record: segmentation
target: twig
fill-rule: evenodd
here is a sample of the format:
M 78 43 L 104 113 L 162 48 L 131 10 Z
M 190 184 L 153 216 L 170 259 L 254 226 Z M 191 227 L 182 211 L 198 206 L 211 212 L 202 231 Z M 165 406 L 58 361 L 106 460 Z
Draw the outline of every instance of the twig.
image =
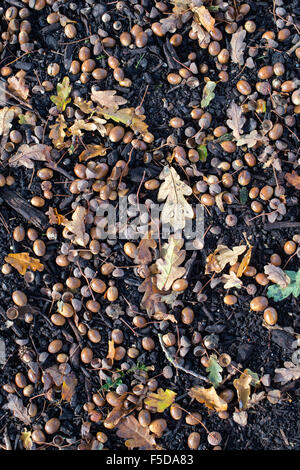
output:
M 269 230 L 285 228 L 287 229 L 290 228 L 300 227 L 300 222 L 286 221 L 281 221 L 283 222 L 270 223 L 264 224 L 263 228 L 265 229 L 263 230 Z
M 300 40 L 286 52 L 288 53 L 286 54 L 291 55 L 299 46 L 300 48 Z
M 167 350 L 163 343 L 162 338 L 162 334 L 158 334 L 159 341 L 162 349 L 167 359 L 175 368 L 206 382 L 208 382 L 208 379 L 204 376 L 193 371 L 189 370 L 178 364 L 177 365 L 174 359 Z

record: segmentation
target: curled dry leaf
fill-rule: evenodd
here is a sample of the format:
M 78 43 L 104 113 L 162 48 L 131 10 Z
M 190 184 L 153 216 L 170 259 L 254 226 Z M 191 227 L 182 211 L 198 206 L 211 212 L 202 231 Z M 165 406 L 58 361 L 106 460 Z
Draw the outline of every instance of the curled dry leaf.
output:
M 186 273 L 186 268 L 178 266 L 183 263 L 186 254 L 185 250 L 181 250 L 183 245 L 184 241 L 183 239 L 176 239 L 174 235 L 171 235 L 169 238 L 168 243 L 165 243 L 162 249 L 162 258 L 160 258 L 156 261 L 156 265 L 159 272 L 156 277 L 157 279 L 157 285 L 158 289 L 163 290 L 169 290 L 171 287 L 174 281 L 180 278 Z
M 239 139 L 241 134 L 243 134 L 243 130 L 242 129 L 246 121 L 246 119 L 243 114 L 242 109 L 241 107 L 237 105 L 234 101 L 232 101 L 227 111 L 227 115 L 229 118 L 226 122 L 229 127 L 233 130 L 232 135 L 238 140 Z
M 275 371 L 274 382 L 279 383 L 282 385 L 284 385 L 290 381 L 300 379 L 300 365 L 296 365 L 292 362 L 284 362 L 284 368 L 279 368 L 275 369 Z
M 228 275 L 229 274 L 223 274 L 221 278 L 222 282 L 224 282 L 224 287 L 225 289 L 236 288 L 240 288 L 243 286 L 243 282 L 237 276 L 234 272 L 232 272 Z
M 238 257 L 246 250 L 246 246 L 244 245 L 234 247 L 231 249 L 224 245 L 218 245 L 215 251 L 207 257 L 207 262 L 205 270 L 205 274 L 208 274 L 212 272 L 220 273 L 225 267 L 228 263 L 232 266 L 238 261 Z
M 246 45 L 245 41 L 244 40 L 246 36 L 246 31 L 243 29 L 238 30 L 240 31 L 235 32 L 232 36 L 231 43 L 230 41 L 231 51 L 231 56 L 232 62 L 233 62 L 240 65 L 241 67 L 244 63 L 244 52 Z
M 23 252 L 21 253 L 13 253 L 7 254 L 9 255 L 5 257 L 5 262 L 9 264 L 15 268 L 21 275 L 25 275 L 25 274 L 28 268 L 32 271 L 37 271 L 41 272 L 44 270 L 44 266 L 40 261 L 39 259 L 34 258 L 30 257 L 28 253 L 27 252 Z
M 218 412 L 222 411 L 226 411 L 228 406 L 226 402 L 220 397 L 218 395 L 214 387 L 208 388 L 208 389 L 197 386 L 192 387 L 188 393 L 190 397 L 196 399 L 200 403 L 204 403 L 207 408 L 212 409 Z
M 24 70 L 20 70 L 15 76 L 8 78 L 8 89 L 13 92 L 13 93 L 24 101 L 26 101 L 29 95 L 29 88 L 25 81 L 26 72 Z
M 117 111 L 121 105 L 126 104 L 127 100 L 120 96 L 116 95 L 117 92 L 114 90 L 105 90 L 103 91 L 93 91 L 91 95 L 91 99 L 97 103 L 99 104 L 102 109 L 106 109 L 112 111 Z
M 160 388 L 156 391 L 159 393 L 148 393 L 147 397 L 144 399 L 144 403 L 149 406 L 155 409 L 155 412 L 163 413 L 174 401 L 177 394 L 174 392 L 168 389 L 164 390 Z
M 217 83 L 210 80 L 209 80 L 204 87 L 202 97 L 201 103 L 201 107 L 204 108 L 208 106 L 215 96 L 214 90 L 217 84 Z
M 290 283 L 286 287 L 282 287 L 278 284 L 274 285 L 268 287 L 267 294 L 268 298 L 272 298 L 276 301 L 280 301 L 286 298 L 292 294 L 296 299 L 300 294 L 300 269 L 297 271 L 283 271 L 290 279 Z
M 294 171 L 293 169 L 291 173 L 287 173 L 285 174 L 285 178 L 289 184 L 290 184 L 293 186 L 298 190 L 300 190 L 300 177 L 295 170 Z
M 269 142 L 269 139 L 261 134 L 256 130 L 252 130 L 249 135 L 247 134 L 237 140 L 237 146 L 240 146 L 247 145 L 249 149 L 253 147 L 259 142 L 265 145 Z
M 141 450 L 154 450 L 156 447 L 155 435 L 150 433 L 149 429 L 146 427 L 142 427 L 135 417 L 131 415 L 123 420 L 118 426 L 117 436 L 126 439 L 125 444 L 129 449 L 138 448 Z
M 85 231 L 85 225 L 84 221 L 86 214 L 86 209 L 81 206 L 77 206 L 72 216 L 72 220 L 70 221 L 64 218 L 62 225 L 65 226 L 72 235 L 71 238 L 74 243 L 84 247 L 88 244 L 89 236 Z
M 240 264 L 237 272 L 237 276 L 238 278 L 241 277 L 247 268 L 250 262 L 253 247 L 249 244 L 248 245 L 248 249 L 242 260 Z
M 203 6 L 197 7 L 193 7 L 192 10 L 194 14 L 194 20 L 199 23 L 200 22 L 203 27 L 209 32 L 210 32 L 214 29 L 215 21 L 215 20 L 211 15 L 209 11 L 206 7 L 202 5 Z
M 78 382 L 76 376 L 73 371 L 68 374 L 69 375 L 64 376 L 64 379 L 62 385 L 61 392 L 61 396 L 62 400 L 67 400 L 65 401 L 70 402 L 72 397 L 74 393 Z
M 102 145 L 91 144 L 87 144 L 85 149 L 83 151 L 78 157 L 80 162 L 83 162 L 95 157 L 100 156 L 105 156 L 107 152 L 107 149 Z
M 21 399 L 19 398 L 14 394 L 9 394 L 8 397 L 8 403 L 7 403 L 2 407 L 11 411 L 15 417 L 24 423 L 24 424 L 29 425 L 31 424 L 31 419 Z
M 16 154 L 11 157 L 8 162 L 11 167 L 15 167 L 24 166 L 27 168 L 32 169 L 34 168 L 34 161 L 43 161 L 50 162 L 52 161 L 50 153 L 52 149 L 50 146 L 42 144 L 33 144 L 35 145 L 22 144 L 19 148 Z
M 246 409 L 248 405 L 248 403 L 250 396 L 250 385 L 252 381 L 252 379 L 251 375 L 244 372 L 244 373 L 241 374 L 239 378 L 234 380 L 233 384 L 237 391 L 238 397 L 239 408 L 242 410 Z
M 247 423 L 248 415 L 246 411 L 235 411 L 232 417 L 234 422 L 235 422 L 239 425 L 244 427 L 245 425 L 246 427 Z
M 0 136 L 7 137 L 9 133 L 12 126 L 11 123 L 14 118 L 14 110 L 8 107 L 5 107 L 0 110 Z
M 264 271 L 269 280 L 270 280 L 276 284 L 283 288 L 285 288 L 289 285 L 291 281 L 289 277 L 281 268 L 270 263 L 269 263 L 265 266 L 264 267 Z
M 113 340 L 109 340 L 108 345 L 108 352 L 106 358 L 111 360 L 113 365 L 115 355 L 115 351 L 114 340 L 112 339 Z
M 192 24 L 192 32 L 197 34 L 198 40 L 200 44 L 206 37 L 206 33 L 202 26 L 195 21 L 193 21 Z
M 27 431 L 26 427 L 25 430 L 22 432 L 21 433 L 20 438 L 22 442 L 24 450 L 31 450 L 33 447 L 33 442 L 31 438 L 31 431 Z
M 120 406 L 114 407 L 109 413 L 105 419 L 103 423 L 105 428 L 110 429 L 112 429 L 116 427 L 121 420 L 123 418 L 128 414 L 131 412 L 132 408 L 129 410 L 124 408 L 123 404 Z M 124 398 L 123 403 L 125 400 L 126 396 L 124 396 Z
M 60 149 L 62 149 L 65 145 L 64 139 L 65 139 L 66 134 L 65 129 L 67 129 L 67 125 L 64 117 L 61 113 L 56 119 L 55 123 L 51 126 L 49 126 L 51 130 L 49 134 L 49 136 L 55 148 Z
M 151 263 L 153 257 L 150 249 L 155 250 L 155 249 L 157 245 L 156 241 L 150 238 L 143 238 L 140 242 L 137 248 L 137 253 L 134 260 L 135 264 L 143 264 L 147 265 Z
M 158 178 L 166 180 L 160 186 L 158 194 L 158 200 L 161 201 L 166 199 L 166 201 L 161 214 L 161 220 L 162 224 L 170 224 L 176 230 L 184 228 L 186 218 L 192 219 L 194 214 L 191 205 L 186 201 L 185 196 L 188 196 L 192 194 L 192 190 L 190 187 L 180 180 L 180 177 L 177 173 L 174 168 L 165 166 Z
M 52 225 L 61 225 L 64 220 L 64 216 L 58 213 L 58 212 L 56 208 L 49 207 L 48 211 L 44 214 L 48 215 L 49 219 L 49 223 Z
M 87 101 L 80 97 L 75 97 L 74 104 L 78 107 L 79 107 L 82 112 L 86 114 L 90 114 L 95 111 L 94 105 L 93 105 L 92 101 Z
M 144 292 L 144 295 L 140 303 L 141 307 L 145 309 L 150 316 L 155 313 L 161 303 L 161 292 L 157 286 L 156 276 L 147 276 L 138 289 L 139 292 Z

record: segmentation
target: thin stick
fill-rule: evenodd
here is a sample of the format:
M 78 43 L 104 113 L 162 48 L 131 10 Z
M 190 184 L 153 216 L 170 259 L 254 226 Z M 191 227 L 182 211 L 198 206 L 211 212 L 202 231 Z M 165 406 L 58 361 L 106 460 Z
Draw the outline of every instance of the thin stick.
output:
M 193 371 L 189 370 L 178 364 L 176 364 L 174 359 L 167 350 L 163 343 L 162 338 L 162 334 L 158 334 L 159 341 L 162 349 L 167 359 L 175 368 L 206 382 L 208 382 L 208 379 L 204 376 Z

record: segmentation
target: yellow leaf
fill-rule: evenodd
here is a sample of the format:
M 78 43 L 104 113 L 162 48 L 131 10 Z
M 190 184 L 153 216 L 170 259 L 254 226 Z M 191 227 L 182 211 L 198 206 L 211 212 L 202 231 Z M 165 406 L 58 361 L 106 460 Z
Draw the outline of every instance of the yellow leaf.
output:
M 31 437 L 31 431 L 27 431 L 26 427 L 23 432 L 22 432 L 20 437 L 24 448 L 26 450 L 31 450 L 32 448 L 33 443 Z
M 247 408 L 250 396 L 250 384 L 252 380 L 252 376 L 243 372 L 239 378 L 234 380 L 233 384 L 237 391 L 239 404 L 239 408 L 243 410 Z
M 102 145 L 97 145 L 90 144 L 86 145 L 86 149 L 78 156 L 80 162 L 86 161 L 92 158 L 94 158 L 98 156 L 105 156 L 107 152 L 107 149 Z
M 237 272 L 237 276 L 238 278 L 241 277 L 247 268 L 250 262 L 252 251 L 253 248 L 250 244 L 249 247 L 240 264 Z
M 109 359 L 111 359 L 112 363 L 114 362 L 115 353 L 114 340 L 112 339 L 113 340 L 109 340 L 108 345 L 108 353 L 106 357 Z
M 192 387 L 188 393 L 191 397 L 195 399 L 200 403 L 204 403 L 207 408 L 215 410 L 218 412 L 222 411 L 226 411 L 228 406 L 226 402 L 222 398 L 218 396 L 214 387 L 207 389 L 197 386 Z
M 58 111 L 63 112 L 68 104 L 71 102 L 71 98 L 69 96 L 71 92 L 72 87 L 70 85 L 70 81 L 68 77 L 64 77 L 62 83 L 58 83 L 57 86 L 57 96 L 53 95 L 50 98 L 53 103 L 57 106 Z
M 5 262 L 9 264 L 15 268 L 22 275 L 26 274 L 27 269 L 29 269 L 33 271 L 38 271 L 40 272 L 44 270 L 44 266 L 40 261 L 39 259 L 34 258 L 30 257 L 28 253 L 24 252 L 22 253 L 13 253 L 7 254 L 9 255 L 5 257 Z
M 164 390 L 162 388 L 158 389 L 158 393 L 149 393 L 147 397 L 144 401 L 144 403 L 153 408 L 155 408 L 155 411 L 161 413 L 173 403 L 175 399 L 176 393 L 168 389 Z
M 65 129 L 67 128 L 67 125 L 66 125 L 64 116 L 61 113 L 57 118 L 55 124 L 51 126 L 50 127 L 51 130 L 49 136 L 52 140 L 54 146 L 59 149 L 63 148 L 65 144 L 64 139 L 66 135 Z
M 117 122 L 121 122 L 127 126 L 132 128 L 133 131 L 143 134 L 147 132 L 148 126 L 144 121 L 146 117 L 145 115 L 137 115 L 135 112 L 135 108 L 123 108 L 115 111 L 109 109 L 105 109 L 100 113 L 107 119 L 111 119 Z

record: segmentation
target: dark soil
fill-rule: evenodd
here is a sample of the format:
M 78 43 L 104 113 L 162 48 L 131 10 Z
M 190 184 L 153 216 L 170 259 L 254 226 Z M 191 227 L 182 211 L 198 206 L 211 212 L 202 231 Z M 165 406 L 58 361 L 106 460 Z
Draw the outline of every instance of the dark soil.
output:
M 161 371 L 169 364 L 160 346 L 157 334 L 168 332 L 191 339 L 194 331 L 199 331 L 204 336 L 213 333 L 218 335 L 217 353 L 229 353 L 234 364 L 239 370 L 250 369 L 261 377 L 267 373 L 274 379 L 275 370 L 291 359 L 293 331 L 299 334 L 300 301 L 291 296 L 278 304 L 269 301 L 278 311 L 278 329 L 268 329 L 262 322 L 262 314 L 250 311 L 249 305 L 252 298 L 245 289 L 229 291 L 239 297 L 235 306 L 226 306 L 223 300 L 225 291 L 222 283 L 211 289 L 209 285 L 202 291 L 208 298 L 199 303 L 193 290 L 197 281 L 208 282 L 209 277 L 203 274 L 206 257 L 220 244 L 232 247 L 243 243 L 243 231 L 253 246 L 252 265 L 261 273 L 273 253 L 278 253 L 289 270 L 299 270 L 299 256 L 289 258 L 283 251 L 284 242 L 300 232 L 299 226 L 288 228 L 283 227 L 268 229 L 268 220 L 264 215 L 249 222 L 255 215 L 251 209 L 249 200 L 242 206 L 237 198 L 237 203 L 227 206 L 224 214 L 215 206 L 205 213 L 205 227 L 221 226 L 221 234 L 206 233 L 204 250 L 199 251 L 188 278 L 189 288 L 178 298 L 183 304 L 171 309 L 179 323 L 153 322 L 133 335 L 132 316 L 128 315 L 128 305 L 132 304 L 143 315 L 148 316 L 139 306 L 143 295 L 137 291 L 142 279 L 131 269 L 126 269 L 123 278 L 113 278 L 119 291 L 119 299 L 112 305 L 118 305 L 125 314 L 116 319 L 109 318 L 104 311 L 110 303 L 100 295 L 101 313 L 93 315 L 86 324 L 101 331 L 102 339 L 99 344 L 92 344 L 83 335 L 82 346 L 92 346 L 94 357 L 105 358 L 112 329 L 119 328 L 124 332 L 124 348 L 135 346 L 141 353 L 136 359 L 124 358 L 131 368 L 139 362 L 155 368 L 148 372 L 150 377 L 157 377 L 158 388 L 171 389 L 177 393 L 176 401 L 186 410 L 200 412 L 209 431 L 219 431 L 222 437 L 221 447 L 225 450 L 299 450 L 299 379 L 282 386 L 272 381 L 269 388 L 262 385 L 255 391 L 280 389 L 281 397 L 278 403 L 272 404 L 266 399 L 248 410 L 248 424 L 240 427 L 231 417 L 238 406 L 237 398 L 229 406 L 229 419 L 223 419 L 189 397 L 187 391 L 193 386 L 204 383 L 173 367 L 173 378 L 165 379 Z M 78 380 L 76 391 L 70 402 L 50 401 L 43 396 L 43 383 L 36 383 L 32 400 L 39 409 L 30 426 L 25 426 L 4 407 L 8 396 L 1 386 L 13 382 L 16 372 L 27 373 L 28 367 L 20 358 L 20 348 L 24 347 L 34 351 L 37 357 L 47 349 L 50 341 L 57 338 L 64 341 L 63 352 L 69 353 L 70 344 L 77 341 L 69 322 L 58 328 L 49 320 L 53 305 L 46 289 L 68 278 L 74 267 L 60 268 L 54 263 L 63 239 L 58 226 L 59 238 L 53 241 L 46 239 L 46 228 L 37 232 L 48 247 L 42 261 L 46 269 L 41 273 L 35 272 L 33 283 L 26 283 L 14 268 L 9 275 L 0 274 L 0 314 L 0 337 L 5 343 L 6 360 L 0 370 L 0 442 L 5 448 L 7 435 L 13 448 L 21 449 L 20 435 L 24 428 L 37 429 L 52 417 L 59 417 L 61 424 L 59 434 L 64 437 L 63 445 L 76 449 L 82 440 L 81 425 L 90 419 L 83 406 L 101 386 L 98 371 L 76 360 L 72 366 Z M 184 129 L 170 130 L 168 123 L 171 117 L 180 116 L 185 120 L 185 127 L 196 126 L 191 117 L 189 103 L 202 100 L 203 75 L 199 74 L 200 86 L 193 90 L 183 85 L 173 89 L 166 79 L 170 71 L 163 50 L 165 39 L 152 35 L 146 47 L 141 49 L 116 46 L 111 53 L 120 60 L 126 75 L 134 84 L 128 89 L 117 86 L 110 72 L 100 85 L 101 90 L 114 89 L 128 100 L 129 106 L 137 107 L 143 98 L 147 125 L 156 138 L 149 148 L 149 152 L 163 144 L 170 133 L 177 135 L 179 144 L 185 140 Z M 60 74 L 54 78 L 55 84 L 68 75 L 74 87 L 86 100 L 92 84 L 99 84 L 92 79 L 85 85 L 79 84 L 78 77 L 68 73 L 70 63 L 85 41 L 66 46 L 68 41 L 61 26 L 49 27 L 46 19 L 52 7 L 48 6 L 39 12 L 30 8 L 34 51 L 13 64 L 13 74 L 24 68 L 30 87 L 49 79 L 46 65 L 56 61 L 60 66 Z M 245 20 L 255 20 L 257 28 L 255 33 L 247 36 L 247 45 L 261 45 L 254 69 L 244 68 L 242 76 L 251 83 L 255 83 L 258 67 L 280 61 L 286 66 L 285 80 L 299 78 L 299 62 L 294 54 L 285 53 L 295 43 L 296 31 L 292 26 L 290 38 L 279 46 L 280 51 L 264 48 L 261 36 L 263 30 L 275 30 L 272 1 L 260 2 L 248 0 L 251 10 Z M 69 2 L 56 2 L 60 12 L 76 22 L 77 40 L 96 33 L 102 27 L 112 38 L 120 35 L 112 26 L 114 21 L 121 21 L 122 31 L 129 31 L 135 21 L 145 29 L 154 20 L 144 19 L 135 8 L 139 1 L 127 1 L 128 11 L 120 13 L 107 1 L 106 9 L 112 17 L 108 23 L 101 22 L 101 15 L 94 18 L 91 10 L 82 15 L 81 10 L 97 4 L 105 6 L 106 2 L 77 0 L 77 10 L 70 9 Z M 17 243 L 11 234 L 16 226 L 33 227 L 5 202 L 3 196 L 0 209 L 0 265 L 8 253 L 28 252 L 32 255 L 32 243 L 27 238 Z M 157 442 L 165 449 L 186 450 L 188 434 L 195 430 L 201 434 L 200 450 L 211 448 L 202 425 L 192 427 L 185 422 L 185 415 L 178 421 L 172 420 L 168 409 L 162 414 L 152 414 L 152 418 L 166 418 L 168 428 Z M 216 96 L 207 109 L 213 116 L 213 127 L 226 124 L 226 111 L 232 99 L 239 96 L 235 86 L 240 77 L 238 65 L 228 62 L 229 82 L 217 84 Z M 35 195 L 43 196 L 38 177 L 25 167 L 9 168 L 3 152 L 2 174 L 14 176 L 16 183 L 10 188 L 27 201 Z M 144 163 L 144 152 L 134 150 L 131 155 L 128 175 L 124 179 L 131 194 L 137 194 L 144 172 L 147 179 L 157 177 L 162 168 L 161 162 Z M 219 80 L 214 58 L 188 37 L 188 23 L 179 31 L 183 36 L 183 44 L 176 49 L 179 62 L 186 62 L 188 53 L 194 51 L 197 55 L 196 63 L 208 63 L 209 69 L 206 75 L 212 80 Z M 59 213 L 70 214 L 75 196 L 69 192 L 65 176 L 55 171 L 53 181 L 53 197 L 41 210 L 44 214 L 50 206 L 56 207 Z M 32 323 L 26 323 L 22 315 L 12 323 L 6 324 L 6 310 L 13 305 L 11 295 L 16 289 L 26 293 L 29 305 L 37 309 Z M 279 182 L 286 188 L 287 212 L 282 221 L 299 223 L 299 190 L 285 184 L 284 173 L 292 170 L 293 165 L 282 163 L 283 171 L 276 174 Z M 195 164 L 205 174 L 220 174 L 210 163 L 215 156 L 228 161 L 243 158 L 244 150 L 238 149 L 234 155 L 224 153 L 219 145 L 210 146 L 207 162 Z M 260 164 L 251 169 L 251 185 L 261 188 L 266 184 L 276 187 L 273 167 L 265 169 Z M 90 434 L 94 437 L 99 430 L 105 432 L 108 437 L 105 447 L 109 449 L 125 449 L 124 440 L 117 437 L 115 429 L 105 429 L 101 423 L 91 423 Z M 106 157 L 97 157 L 98 161 L 108 162 L 111 168 L 120 157 L 128 161 L 131 145 L 109 143 L 111 148 Z M 31 105 L 46 123 L 49 117 L 50 93 L 31 95 Z M 117 266 L 133 266 L 133 261 L 123 252 L 124 240 L 112 246 L 110 260 Z M 286 160 L 288 151 L 298 153 L 297 123 L 292 133 L 285 129 L 281 140 L 289 145 L 282 153 L 282 160 Z M 191 347 L 184 359 L 184 368 L 205 374 L 205 369 Z M 8 46 L 1 54 L 1 66 L 21 55 L 17 44 Z M 73 168 L 82 149 L 73 155 L 65 155 L 59 164 L 73 178 Z M 195 314 L 194 323 L 185 326 L 180 320 L 181 306 L 191 306 Z M 105 256 L 88 261 L 81 259 L 81 267 L 91 267 L 97 271 Z M 150 352 L 144 350 L 140 342 L 147 335 L 155 340 L 155 349 Z M 295 0 L 286 5 L 287 13 L 296 18 L 300 4 Z M 229 212 L 239 218 L 235 227 L 228 227 L 224 219 Z M 49 355 L 46 362 L 38 364 L 42 370 L 56 363 L 55 355 Z M 143 203 L 150 196 L 155 202 L 157 195 L 141 189 L 140 199 Z M 89 134 L 84 143 L 101 143 L 99 135 Z M 97 57 L 97 67 L 106 67 L 106 53 Z M 264 119 L 274 119 L 269 99 Z M 133 376 L 128 374 L 122 379 L 130 391 Z M 19 388 L 17 393 L 27 407 L 30 401 Z M 23 134 L 31 132 L 30 126 L 16 124 Z M 267 288 L 256 284 L 258 295 L 266 295 Z M 142 2 L 148 12 L 155 2 L 150 0 Z M 230 37 L 225 35 L 221 46 L 229 48 Z M 48 127 L 44 143 L 52 146 Z M 243 277 L 244 286 L 253 283 L 253 278 Z M 15 2 L 4 0 L 2 7 L 6 9 Z M 112 407 L 103 407 L 104 417 Z M 167 146 L 160 149 L 167 157 Z M 44 167 L 41 162 L 37 162 L 36 169 Z M 197 178 L 190 178 L 190 186 L 194 184 Z M 5 29 L 4 16 L 0 25 Z M 178 165 L 176 170 L 184 177 Z M 232 388 L 232 378 L 227 385 Z

